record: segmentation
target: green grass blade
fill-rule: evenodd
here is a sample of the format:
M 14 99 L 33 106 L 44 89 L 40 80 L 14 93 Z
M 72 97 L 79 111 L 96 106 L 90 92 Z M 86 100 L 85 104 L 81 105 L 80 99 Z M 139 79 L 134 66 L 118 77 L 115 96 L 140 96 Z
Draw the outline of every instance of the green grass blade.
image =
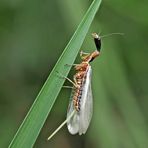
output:
M 65 80 L 58 77 L 56 71 L 63 74 L 67 76 L 69 72 L 71 67 L 65 67 L 64 65 L 68 63 L 69 64 L 73 64 L 74 61 L 77 55 L 86 35 L 95 15 L 101 3 L 101 0 L 94 0 L 86 13 L 77 29 L 62 54 L 51 73 L 47 79 L 44 85 L 39 93 L 30 110 L 24 120 L 9 146 L 9 147 L 14 148 L 29 148 L 33 146 L 45 121 L 56 99 Z

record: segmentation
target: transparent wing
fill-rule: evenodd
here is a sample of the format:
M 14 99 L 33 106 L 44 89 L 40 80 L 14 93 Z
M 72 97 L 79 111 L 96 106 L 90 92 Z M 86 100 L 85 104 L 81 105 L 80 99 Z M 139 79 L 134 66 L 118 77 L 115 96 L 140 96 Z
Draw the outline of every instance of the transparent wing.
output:
M 88 69 L 86 76 L 86 79 L 83 85 L 82 98 L 81 96 L 80 105 L 80 111 L 78 112 L 76 111 L 74 115 L 67 121 L 67 126 L 70 133 L 73 134 L 79 133 L 79 135 L 84 134 L 87 130 L 90 123 L 92 117 L 93 103 L 92 95 L 91 84 L 91 72 L 92 74 L 91 66 L 89 66 Z M 67 114 L 67 118 L 71 115 L 74 110 L 75 110 L 72 98 L 73 94 L 73 91 L 72 93 L 68 109 Z
M 68 130 L 71 134 L 75 134 L 78 133 L 79 129 L 79 113 L 77 112 L 75 112 L 73 116 L 67 121 L 67 126 Z M 67 118 L 71 115 L 74 110 L 75 110 L 72 98 L 73 94 L 73 91 L 72 93 L 69 105 L 67 113 Z
M 84 85 L 83 88 L 82 96 L 80 104 L 80 108 L 79 123 L 79 135 L 84 134 L 85 134 L 85 133 L 87 130 L 91 120 L 93 111 L 93 101 L 92 97 L 91 82 L 91 72 L 92 74 L 91 66 L 89 66 L 86 77 L 86 80 Z

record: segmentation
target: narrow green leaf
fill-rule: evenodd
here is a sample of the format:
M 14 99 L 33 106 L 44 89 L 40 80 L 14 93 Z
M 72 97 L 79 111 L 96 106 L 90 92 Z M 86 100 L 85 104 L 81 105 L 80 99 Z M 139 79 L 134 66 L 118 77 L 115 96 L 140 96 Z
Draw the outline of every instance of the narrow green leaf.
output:
M 38 95 L 31 108 L 17 132 L 9 146 L 9 147 L 14 148 L 29 148 L 33 146 L 45 121 L 56 99 L 65 80 L 58 77 L 57 75 L 57 71 L 67 76 L 69 72 L 71 67 L 65 67 L 64 65 L 68 63 L 69 64 L 73 64 L 74 61 L 77 55 L 86 35 L 95 15 L 101 3 L 101 0 L 94 0 L 86 13 L 77 29 L 62 54 L 45 83 Z

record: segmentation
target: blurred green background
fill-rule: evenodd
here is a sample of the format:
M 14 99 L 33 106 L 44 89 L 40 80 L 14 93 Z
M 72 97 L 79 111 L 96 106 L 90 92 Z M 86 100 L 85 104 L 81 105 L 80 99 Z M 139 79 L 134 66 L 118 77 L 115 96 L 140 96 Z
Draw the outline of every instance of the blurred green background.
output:
M 94 101 L 94 111 L 91 124 L 86 134 L 82 136 L 77 135 L 73 136 L 69 134 L 66 125 L 51 141 L 47 142 L 46 139 L 65 118 L 70 94 L 70 90 L 63 89 L 59 95 L 57 100 L 34 146 L 35 148 L 52 147 L 57 148 L 61 147 L 68 148 L 133 148 L 148 148 L 148 90 L 148 66 L 146 66 L 148 62 L 147 38 L 148 32 L 148 13 L 147 11 L 148 1 L 128 0 L 111 0 L 103 0 L 101 7 L 96 16 L 88 33 L 81 49 L 88 52 L 94 51 L 95 47 L 91 36 L 91 32 L 101 32 L 102 35 L 114 32 L 121 32 L 125 34 L 124 36 L 115 35 L 110 37 L 102 38 L 102 48 L 100 57 L 95 60 L 92 64 L 93 72 L 92 82 Z M 73 1 L 65 0 L 60 1 L 58 0 L 53 1 L 47 0 L 0 0 L 0 68 L 1 66 L 0 76 L 0 147 L 3 148 L 8 146 L 21 123 L 46 79 L 82 18 L 92 1 L 88 0 L 77 0 Z M 72 68 L 69 76 L 71 79 L 74 72 Z M 75 63 L 80 62 L 79 55 Z

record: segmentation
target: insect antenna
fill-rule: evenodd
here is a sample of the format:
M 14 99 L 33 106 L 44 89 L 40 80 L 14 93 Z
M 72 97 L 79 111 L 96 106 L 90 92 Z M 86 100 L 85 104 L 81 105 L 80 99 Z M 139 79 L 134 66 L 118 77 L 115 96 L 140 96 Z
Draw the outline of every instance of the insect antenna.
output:
M 76 110 L 75 110 L 68 116 L 70 117 L 67 117 L 65 121 L 51 134 L 47 139 L 48 140 L 49 140 L 62 128 L 67 122 L 67 121 L 71 119 L 74 114 L 75 114 Z
M 92 33 L 92 35 L 94 39 L 95 44 L 98 51 L 100 52 L 101 46 L 101 40 L 102 38 L 114 35 L 124 35 L 124 33 L 112 33 L 100 36 L 96 33 Z
M 102 38 L 114 35 L 124 35 L 124 33 L 120 33 L 116 32 L 118 33 L 114 32 L 116 33 L 112 33 L 100 36 L 100 38 Z

